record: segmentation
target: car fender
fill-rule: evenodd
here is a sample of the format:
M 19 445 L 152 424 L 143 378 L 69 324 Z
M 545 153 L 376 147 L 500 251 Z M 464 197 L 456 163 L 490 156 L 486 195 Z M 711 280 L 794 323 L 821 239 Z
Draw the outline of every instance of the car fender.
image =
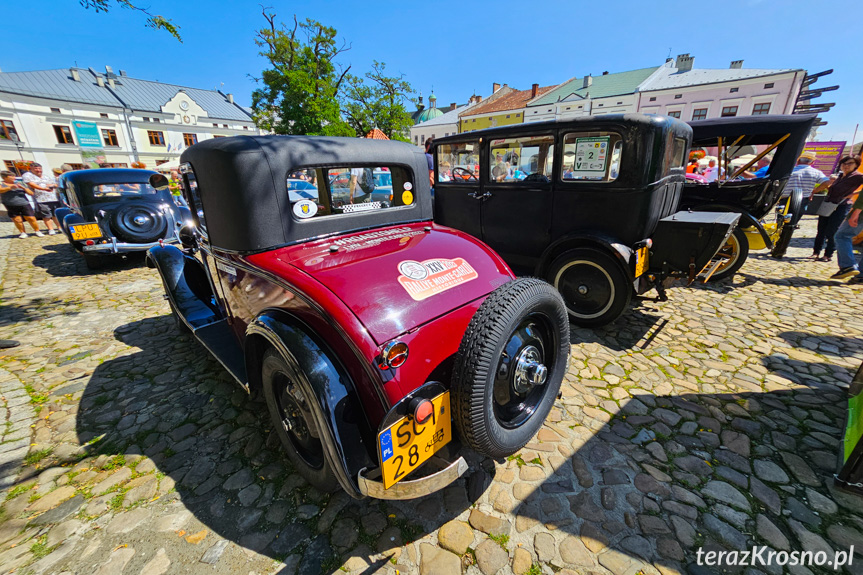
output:
M 260 385 L 261 361 L 267 345 L 274 347 L 295 372 L 295 378 L 306 396 L 315 399 L 311 405 L 326 457 L 342 488 L 355 499 L 363 498 L 356 479 L 360 471 L 365 468 L 377 467 L 378 463 L 369 454 L 371 450 L 363 440 L 371 435 L 350 377 L 333 352 L 323 341 L 312 335 L 313 331 L 299 319 L 281 310 L 270 309 L 261 313 L 247 326 L 245 347 L 246 369 L 252 387 Z
M 86 221 L 81 215 L 66 208 L 61 208 L 56 211 L 64 210 L 66 213 L 62 215 L 55 213 L 55 216 L 60 223 L 62 231 L 66 234 L 67 238 L 76 250 L 81 251 L 80 247 L 81 243 L 73 240 L 70 232 L 69 231 L 69 226 L 79 224 L 86 223 Z
M 740 219 L 737 225 L 738 228 L 753 227 L 758 231 L 768 248 L 772 248 L 773 242 L 760 221 L 747 211 L 741 208 L 736 206 L 717 204 L 709 204 L 707 205 L 698 205 L 695 211 L 722 212 L 731 212 L 740 214 Z
M 541 278 L 545 277 L 551 264 L 557 256 L 564 252 L 577 247 L 591 247 L 608 253 L 615 257 L 625 271 L 630 280 L 634 281 L 633 272 L 629 264 L 633 253 L 633 249 L 604 234 L 598 234 L 578 233 L 558 239 L 547 248 L 540 259 L 535 271 L 535 275 Z
M 59 223 L 61 222 L 61 227 L 63 227 L 65 232 L 65 225 L 62 225 L 64 221 L 66 216 L 75 213 L 69 208 L 64 206 L 55 210 L 54 214 Z
M 167 296 L 182 319 L 192 330 L 220 319 L 219 314 L 212 299 L 212 294 L 206 279 L 206 273 L 201 262 L 195 258 L 184 253 L 174 245 L 155 246 L 146 253 L 147 266 L 156 268 L 162 278 Z

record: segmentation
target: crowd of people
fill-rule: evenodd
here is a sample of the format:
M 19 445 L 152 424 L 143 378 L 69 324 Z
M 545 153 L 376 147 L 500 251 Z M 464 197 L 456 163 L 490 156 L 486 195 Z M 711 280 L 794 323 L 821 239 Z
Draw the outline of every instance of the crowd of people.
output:
M 24 223 L 29 224 L 35 236 L 44 237 L 37 220 L 41 219 L 49 236 L 59 233 L 59 223 L 53 213 L 62 205 L 57 190 L 57 175 L 74 170 L 70 164 L 64 164 L 52 173 L 45 173 L 41 164 L 31 163 L 28 171 L 23 174 L 20 182 L 16 181 L 16 175 L 10 171 L 0 171 L 0 200 L 6 209 L 9 217 L 15 225 L 19 233 L 19 238 L 24 239 L 28 237 Z

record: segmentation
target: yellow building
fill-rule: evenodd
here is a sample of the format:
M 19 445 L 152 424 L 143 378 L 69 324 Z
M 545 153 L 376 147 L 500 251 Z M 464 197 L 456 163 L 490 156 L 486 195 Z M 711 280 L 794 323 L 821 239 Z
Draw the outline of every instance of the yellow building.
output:
M 528 102 L 555 88 L 551 86 L 541 88 L 535 83 L 530 90 L 515 90 L 505 85 L 495 84 L 493 94 L 486 100 L 464 112 L 459 117 L 459 132 L 461 133 L 493 127 L 523 123 L 526 109 Z

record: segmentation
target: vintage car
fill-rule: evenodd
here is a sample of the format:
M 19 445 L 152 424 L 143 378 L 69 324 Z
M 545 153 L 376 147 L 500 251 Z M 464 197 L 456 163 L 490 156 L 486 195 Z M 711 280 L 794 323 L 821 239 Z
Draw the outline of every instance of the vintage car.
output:
M 737 219 L 736 215 L 678 212 L 678 202 L 684 183 L 684 164 L 690 145 L 692 131 L 685 123 L 671 118 L 638 114 L 616 115 L 612 114 L 564 121 L 521 124 L 459 134 L 435 140 L 435 222 L 468 232 L 496 250 L 516 273 L 545 278 L 562 293 L 573 323 L 588 327 L 605 325 L 622 314 L 634 293 L 642 293 L 655 287 L 664 300 L 666 279 L 680 277 L 693 281 L 725 242 Z M 465 164 L 465 157 L 478 159 L 478 171 Z
M 191 216 L 189 210 L 166 190 L 155 190 L 148 181 L 155 172 L 147 170 L 110 168 L 73 171 L 62 175 L 58 182 L 58 191 L 65 206 L 55 211 L 62 230 L 75 250 L 82 254 L 89 269 L 99 269 L 107 256 L 123 256 L 131 252 L 143 252 L 162 242 L 177 243 L 179 229 Z
M 397 499 L 418 497 L 444 488 L 468 469 L 457 440 L 483 455 L 499 459 L 518 450 L 538 431 L 555 400 L 567 365 L 570 346 L 569 324 L 563 301 L 551 286 L 537 279 L 516 279 L 502 259 L 480 240 L 433 223 L 425 154 L 407 143 L 328 137 L 245 136 L 201 141 L 181 156 L 182 187 L 195 222 L 181 231 L 182 247 L 162 245 L 148 251 L 148 265 L 158 269 L 179 328 L 187 330 L 224 365 L 246 391 L 262 391 L 275 429 L 292 463 L 310 483 L 325 491 L 340 486 L 352 496 Z M 393 202 L 334 203 L 332 176 L 352 168 L 385 169 L 392 174 Z M 312 171 L 317 188 L 313 198 L 298 199 L 287 192 L 285 175 L 296 169 Z M 152 183 L 159 190 L 168 184 L 163 176 L 153 176 Z
M 805 208 L 803 191 L 797 190 L 780 202 L 783 190 L 801 152 L 815 120 L 814 115 L 767 115 L 763 116 L 721 118 L 689 122 L 693 130 L 693 146 L 715 152 L 719 172 L 717 180 L 709 183 L 687 180 L 683 190 L 680 206 L 687 209 L 740 214 L 740 220 L 732 235 L 718 253 L 709 279 L 719 280 L 732 276 L 746 261 L 750 249 L 771 249 L 771 255 L 776 258 L 783 257 L 789 245 L 795 228 Z M 772 152 L 773 156 L 764 177 L 751 177 L 760 174 L 749 172 L 759 161 Z M 735 168 L 731 164 L 731 160 L 742 153 L 752 157 Z M 764 220 L 774 210 L 776 219 L 770 223 Z

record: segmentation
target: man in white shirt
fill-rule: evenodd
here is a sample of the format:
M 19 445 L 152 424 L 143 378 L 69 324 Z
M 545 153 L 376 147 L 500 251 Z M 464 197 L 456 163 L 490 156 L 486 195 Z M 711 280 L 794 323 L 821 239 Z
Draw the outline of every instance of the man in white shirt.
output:
M 708 183 L 717 181 L 719 174 L 719 169 L 714 158 L 708 161 L 708 166 L 704 172 L 704 176 Z
M 54 211 L 61 206 L 56 190 L 57 186 L 56 180 L 53 175 L 47 174 L 43 175 L 43 167 L 37 163 L 32 163 L 29 171 L 22 176 L 23 183 L 33 190 L 36 203 L 36 216 L 42 219 L 49 230 L 48 235 L 58 234 L 59 223 L 54 216 Z

